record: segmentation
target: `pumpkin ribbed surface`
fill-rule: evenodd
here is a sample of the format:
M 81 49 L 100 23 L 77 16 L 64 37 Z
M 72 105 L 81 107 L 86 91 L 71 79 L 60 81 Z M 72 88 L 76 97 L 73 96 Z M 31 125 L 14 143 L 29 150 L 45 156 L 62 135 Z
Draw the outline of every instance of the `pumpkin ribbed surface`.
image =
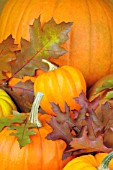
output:
M 69 40 L 63 45 L 68 52 L 57 60 L 53 60 L 60 66 L 68 64 L 73 66 L 77 66 L 82 72 L 87 82 L 88 86 L 90 86 L 99 79 L 103 76 L 109 73 L 113 73 L 113 12 L 113 4 L 108 0 L 42 0 L 17 0 L 8 0 L 1 14 L 0 21 L 1 25 L 0 26 L 0 43 L 4 39 L 6 39 L 11 33 L 15 39 L 15 43 L 20 43 L 20 38 L 22 37 L 29 40 L 29 24 L 33 24 L 34 19 L 40 16 L 42 25 L 53 17 L 58 24 L 63 21 L 68 22 L 73 22 L 72 30 L 69 35 Z
M 2 89 L 0 89 L 0 117 L 7 116 L 11 115 L 12 114 L 12 110 L 17 110 L 16 106 L 8 94 Z
M 6 128 L 0 132 L 0 160 L 1 164 L 0 166 L 0 170 L 22 170 L 20 169 L 27 170 L 49 170 L 52 168 L 54 168 L 54 170 L 62 170 L 62 169 L 67 162 L 71 159 L 71 157 L 66 160 L 62 161 L 62 155 L 64 150 L 66 146 L 65 142 L 61 140 L 54 141 L 45 139 L 46 135 L 52 131 L 52 129 L 46 122 L 45 124 L 45 120 L 48 121 L 50 120 L 51 116 L 47 115 L 41 115 L 40 113 L 39 119 L 43 125 L 44 126 L 38 129 L 33 129 L 35 130 L 37 134 L 30 137 L 31 139 L 31 143 L 20 149 L 19 145 L 16 138 L 17 137 L 11 136 L 8 134 L 12 132 L 12 131 Z
M 63 66 L 56 69 L 42 74 L 36 78 L 34 85 L 34 90 L 35 96 L 37 92 L 41 92 L 44 93 L 44 96 L 40 104 L 40 105 L 46 112 L 50 114 L 54 114 L 54 113 L 51 108 L 52 108 L 50 102 L 54 102 L 54 103 L 59 105 L 62 111 L 64 111 L 65 106 L 65 102 L 69 105 L 71 110 L 75 109 L 79 109 L 80 107 L 79 105 L 75 103 L 74 98 L 74 97 L 78 97 L 82 90 L 86 93 L 86 84 L 83 76 L 81 72 L 77 69 L 71 66 Z
M 63 170 L 84 170 L 82 169 L 86 168 L 86 170 L 97 170 L 97 169 L 101 163 L 103 159 L 107 156 L 107 153 L 99 153 L 94 156 L 92 155 L 86 155 L 75 158 L 68 163 L 64 168 Z M 110 170 L 113 170 L 113 159 L 112 159 L 109 164 L 109 166 Z

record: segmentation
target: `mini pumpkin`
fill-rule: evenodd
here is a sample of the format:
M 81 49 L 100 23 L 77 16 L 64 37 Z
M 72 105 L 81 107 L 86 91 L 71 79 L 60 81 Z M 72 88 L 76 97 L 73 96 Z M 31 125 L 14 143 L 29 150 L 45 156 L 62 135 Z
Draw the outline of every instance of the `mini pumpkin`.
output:
M 0 117 L 5 116 L 10 116 L 8 115 L 12 114 L 12 110 L 17 110 L 16 106 L 9 95 L 2 89 L 0 89 Z
M 46 112 L 50 114 L 54 114 L 51 108 L 51 106 L 50 102 L 54 102 L 54 103 L 59 105 L 62 111 L 64 111 L 64 108 L 65 102 L 69 105 L 71 110 L 75 109 L 79 109 L 81 107 L 77 104 L 76 104 L 73 98 L 79 96 L 79 95 L 83 90 L 86 94 L 86 84 L 84 78 L 82 74 L 77 68 L 70 66 L 66 65 L 58 68 L 54 66 L 54 65 L 47 61 L 43 60 L 43 62 L 45 62 L 49 64 L 50 69 L 51 70 L 38 76 L 35 81 L 34 86 L 34 92 L 35 94 L 40 91 L 40 92 L 44 93 L 44 96 L 40 104 L 40 105 Z
M 77 157 L 73 159 L 69 162 L 67 164 L 64 168 L 63 170 L 84 170 L 82 169 L 86 168 L 86 170 L 113 170 L 113 152 L 112 152 L 108 154 L 106 153 L 99 153 L 94 156 L 92 155 L 91 154 L 78 157 Z M 109 163 L 109 167 L 108 165 Z
M 25 146 L 20 149 L 19 144 L 16 137 L 14 136 L 10 136 L 9 134 L 15 130 L 8 130 L 6 126 L 0 133 L 0 162 L 1 160 L 0 170 L 21 170 L 19 169 L 28 170 L 32 170 L 30 169 L 37 170 L 49 170 L 53 167 L 56 170 L 62 170 L 62 169 L 67 162 L 71 159 L 71 157 L 67 159 L 64 162 L 62 159 L 62 155 L 64 150 L 66 146 L 66 143 L 62 140 L 55 140 L 57 141 L 48 140 L 44 137 L 48 136 L 46 135 L 52 131 L 52 128 L 45 122 L 50 120 L 51 116 L 49 115 L 43 114 L 39 114 L 41 115 L 37 116 L 37 107 L 39 100 L 40 102 L 39 97 L 41 96 L 37 96 L 34 103 L 31 111 L 30 120 L 33 124 L 34 122 L 40 127 L 32 129 L 37 133 L 35 135 L 31 136 L 30 135 L 31 142 Z M 23 117 L 24 113 L 21 113 Z M 40 119 L 38 121 L 37 117 L 38 118 Z M 28 116 L 29 118 L 29 113 Z

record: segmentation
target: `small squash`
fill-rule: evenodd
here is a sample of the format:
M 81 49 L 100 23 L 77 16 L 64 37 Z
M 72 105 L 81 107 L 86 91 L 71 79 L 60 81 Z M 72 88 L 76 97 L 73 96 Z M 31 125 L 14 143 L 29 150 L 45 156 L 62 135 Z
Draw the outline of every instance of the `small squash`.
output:
M 51 63 L 44 60 L 42 61 L 45 62 L 49 64 L 50 69 L 51 70 L 38 76 L 35 81 L 34 86 L 34 92 L 35 94 L 40 91 L 40 92 L 44 93 L 44 96 L 42 100 L 40 105 L 46 112 L 50 114 L 54 114 L 51 108 L 51 106 L 50 102 L 53 102 L 59 105 L 62 111 L 64 111 L 64 106 L 65 102 L 69 105 L 71 110 L 75 109 L 79 109 L 81 107 L 77 104 L 76 104 L 73 98 L 79 96 L 82 90 L 86 93 L 86 84 L 84 78 L 82 74 L 78 69 L 71 66 L 66 65 L 58 68 L 56 67 L 52 64 Z
M 17 110 L 16 106 L 8 94 L 2 89 L 0 89 L 0 117 L 5 116 L 10 116 L 8 115 L 12 114 L 12 110 Z
M 113 170 L 113 152 L 112 152 L 108 154 L 106 153 L 99 153 L 94 156 L 90 154 L 89 155 L 85 155 L 78 157 L 77 157 L 73 159 L 69 162 L 67 164 L 64 168 L 63 170 L 85 170 L 83 169 L 90 170 Z
M 67 162 L 73 158 L 70 157 L 63 161 L 62 159 L 62 155 L 64 150 L 66 146 L 66 143 L 62 140 L 55 140 L 57 141 L 48 140 L 44 137 L 48 136 L 46 135 L 52 131 L 52 128 L 45 122 L 50 120 L 51 116 L 50 115 L 42 114 L 39 115 L 39 121 L 38 119 L 37 112 L 38 112 L 37 108 L 41 98 L 41 94 L 38 93 L 33 104 L 29 120 L 33 123 L 36 123 L 39 128 L 33 128 L 33 130 L 37 133 L 34 135 L 30 136 L 31 142 L 25 146 L 21 148 L 20 149 L 19 144 L 16 137 L 14 136 L 10 136 L 9 134 L 16 131 L 12 130 L 8 130 L 7 127 L 3 129 L 0 133 L 0 160 L 1 164 L 0 166 L 0 170 L 22 170 L 20 169 L 27 170 L 50 170 L 53 166 L 54 170 L 62 170 L 62 169 Z M 24 113 L 23 114 L 21 113 L 23 117 Z M 29 113 L 28 116 L 29 117 Z

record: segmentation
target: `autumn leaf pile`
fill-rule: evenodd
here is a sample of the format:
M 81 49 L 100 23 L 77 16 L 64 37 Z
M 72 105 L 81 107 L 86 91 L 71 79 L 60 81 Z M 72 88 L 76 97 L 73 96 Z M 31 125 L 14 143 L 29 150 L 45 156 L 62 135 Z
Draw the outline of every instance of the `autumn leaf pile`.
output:
M 19 49 L 18 45 L 14 43 L 14 39 L 10 36 L 0 44 L 0 87 L 6 91 L 12 98 L 17 106 L 20 112 L 29 112 L 34 99 L 34 93 L 33 89 L 34 83 L 32 80 L 32 77 L 36 78 L 36 70 L 41 69 L 47 72 L 48 68 L 47 65 L 41 61 L 44 59 L 57 58 L 67 52 L 61 45 L 68 40 L 68 34 L 71 28 L 72 23 L 64 23 L 56 24 L 54 20 L 52 19 L 41 28 L 40 18 L 38 18 L 30 28 L 30 42 L 29 42 L 21 38 L 21 48 Z M 79 96 L 73 99 L 77 103 L 80 105 L 80 110 L 70 110 L 69 106 L 65 102 L 65 112 L 61 111 L 60 107 L 51 101 L 52 110 L 56 113 L 56 117 L 52 116 L 50 122 L 46 122 L 54 129 L 46 138 L 49 140 L 54 140 L 61 139 L 65 141 L 67 145 L 63 155 L 63 159 L 71 155 L 77 156 L 83 154 L 89 153 L 106 152 L 111 152 L 113 149 L 113 142 L 108 139 L 113 138 L 113 107 L 108 101 L 101 105 L 101 110 L 99 114 L 95 113 L 99 105 L 100 99 L 98 96 L 93 101 L 89 101 L 83 91 Z M 13 119 L 1 118 L 0 121 L 0 130 L 7 126 L 11 129 L 17 130 L 16 134 L 10 134 L 17 136 L 17 137 L 21 147 L 30 142 L 29 136 L 36 134 L 32 130 L 33 125 L 26 123 L 26 117 L 22 117 L 18 114 L 14 114 Z M 23 131 L 24 128 L 27 138 L 27 142 L 23 143 L 17 134 Z M 113 88 L 113 83 L 111 82 L 97 90 L 99 92 Z M 10 85 L 10 81 L 14 78 L 16 78 L 19 80 L 17 84 L 13 85 Z M 27 80 L 23 82 L 24 76 L 28 76 Z M 108 97 L 112 99 L 112 92 L 110 92 Z M 17 122 L 23 126 L 14 126 Z M 12 74 L 9 78 L 7 75 L 7 72 Z M 74 115 L 71 117 L 70 111 Z M 40 111 L 44 112 L 40 107 Z M 28 127 L 25 129 L 24 127 Z
M 79 111 L 75 110 L 73 110 L 74 120 L 70 115 L 70 109 L 66 103 L 65 106 L 65 112 L 62 112 L 59 107 L 59 106 L 54 103 L 50 103 L 52 104 L 52 108 L 53 110 L 57 115 L 56 117 L 52 117 L 51 121 L 49 123 L 52 128 L 53 128 L 53 132 L 47 136 L 47 139 L 51 139 L 54 140 L 58 139 L 62 139 L 67 143 L 67 147 L 64 153 L 63 158 L 64 158 L 70 155 L 74 155 L 76 156 L 80 155 L 84 153 L 92 153 L 105 152 L 109 152 L 113 150 L 113 141 L 109 140 L 113 137 L 113 130 L 112 132 L 113 124 L 113 108 L 108 101 L 106 103 L 101 105 L 101 111 L 98 116 L 96 113 L 96 110 L 99 105 L 100 98 L 96 97 L 93 101 L 89 102 L 84 93 L 82 92 L 79 97 L 75 98 L 74 97 L 75 102 L 79 104 L 81 107 Z

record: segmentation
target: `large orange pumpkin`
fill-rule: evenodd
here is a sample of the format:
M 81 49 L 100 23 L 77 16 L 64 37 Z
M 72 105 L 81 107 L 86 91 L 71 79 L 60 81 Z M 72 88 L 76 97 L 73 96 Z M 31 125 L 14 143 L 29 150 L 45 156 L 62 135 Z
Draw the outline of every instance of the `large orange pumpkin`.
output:
M 47 140 L 46 137 L 48 133 L 52 132 L 52 128 L 45 121 L 49 121 L 51 117 L 50 115 L 43 114 L 39 114 L 39 121 L 41 122 L 42 126 L 43 127 L 37 128 L 33 128 L 36 133 L 36 134 L 32 136 L 30 136 L 31 142 L 25 146 L 20 149 L 19 144 L 16 137 L 8 135 L 12 132 L 16 132 L 13 130 L 8 130 L 6 126 L 0 133 L 0 160 L 1 164 L 0 166 L 0 170 L 46 170 L 50 170 L 51 168 L 55 170 L 62 170 L 62 169 L 67 162 L 73 158 L 70 157 L 63 161 L 62 159 L 62 155 L 64 150 L 66 146 L 66 143 L 62 140 L 58 140 L 54 141 L 50 140 Z M 31 111 L 32 113 L 31 120 L 34 115 L 36 121 L 37 111 L 37 107 L 36 109 L 38 102 L 38 98 L 33 106 L 34 107 Z M 23 117 L 24 113 L 23 114 L 21 113 Z
M 72 29 L 69 36 L 69 40 L 65 43 L 64 47 L 67 49 L 68 53 L 64 55 L 57 60 L 53 60 L 61 66 L 67 64 L 71 65 L 76 66 L 81 70 L 87 82 L 88 86 L 92 85 L 95 82 L 103 76 L 109 73 L 113 72 L 113 29 L 113 4 L 108 0 L 65 0 L 17 0 L 8 0 L 1 14 L 0 21 L 0 42 L 5 39 L 11 34 L 12 34 L 15 39 L 15 43 L 20 43 L 21 36 L 29 41 L 29 24 L 33 24 L 34 19 L 39 17 L 40 14 L 41 18 L 41 23 L 47 22 L 49 20 L 53 17 L 58 24 L 63 21 L 68 22 L 74 22 Z
M 20 169 L 27 170 L 50 170 L 52 166 L 56 170 L 62 170 L 62 169 L 64 166 L 71 158 L 69 158 L 63 161 L 62 159 L 62 155 L 64 150 L 66 146 L 65 142 L 61 140 L 53 141 L 45 139 L 46 135 L 52 131 L 52 129 L 46 122 L 45 124 L 45 120 L 48 121 L 50 120 L 51 116 L 43 114 L 39 116 L 39 119 L 43 125 L 44 126 L 38 129 L 36 127 L 35 131 L 37 134 L 33 136 L 29 137 L 31 138 L 31 143 L 27 145 L 21 149 L 20 148 L 17 140 L 16 137 L 8 135 L 12 132 L 14 131 L 10 130 L 6 130 L 8 129 L 6 128 L 0 132 L 0 162 L 1 160 L 0 170 L 22 170 Z

